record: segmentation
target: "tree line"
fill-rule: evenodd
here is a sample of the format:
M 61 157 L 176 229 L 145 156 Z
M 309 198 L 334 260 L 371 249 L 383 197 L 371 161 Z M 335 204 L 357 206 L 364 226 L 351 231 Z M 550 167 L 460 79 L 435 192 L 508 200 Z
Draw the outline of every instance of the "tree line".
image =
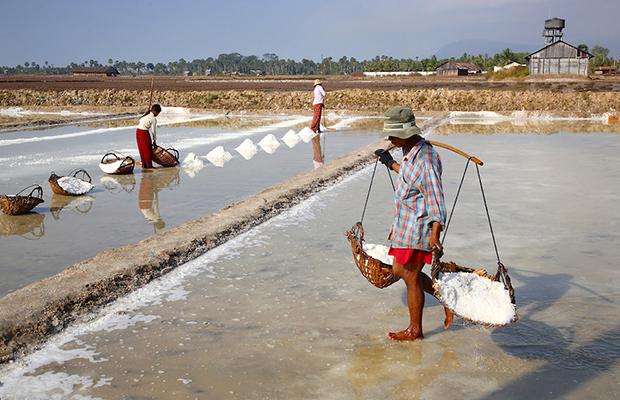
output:
M 107 65 L 103 65 L 96 60 L 85 61 L 79 64 L 72 62 L 67 67 L 57 67 L 47 61 L 41 65 L 34 61 L 11 67 L 0 67 L 0 74 L 17 75 L 71 75 L 75 67 L 93 67 L 112 66 L 124 75 L 223 75 L 354 75 L 366 72 L 431 72 L 447 61 L 470 62 L 480 67 L 483 71 L 492 70 L 494 66 L 502 66 L 515 62 L 525 65 L 527 53 L 513 52 L 508 48 L 492 56 L 485 54 L 474 55 L 465 53 L 459 58 L 439 59 L 435 56 L 422 59 L 397 59 L 383 55 L 369 60 L 360 61 L 344 56 L 337 60 L 327 57 L 318 62 L 312 60 L 304 59 L 300 62 L 289 59 L 280 59 L 275 53 L 266 53 L 260 57 L 255 55 L 245 56 L 238 53 L 221 54 L 216 58 L 196 59 L 190 62 L 183 59 L 165 64 L 161 63 L 128 62 L 109 59 Z M 578 48 L 594 55 L 590 63 L 591 70 L 598 66 L 614 65 L 618 62 L 609 56 L 609 50 L 600 46 L 594 46 L 590 52 L 588 46 L 582 43 Z

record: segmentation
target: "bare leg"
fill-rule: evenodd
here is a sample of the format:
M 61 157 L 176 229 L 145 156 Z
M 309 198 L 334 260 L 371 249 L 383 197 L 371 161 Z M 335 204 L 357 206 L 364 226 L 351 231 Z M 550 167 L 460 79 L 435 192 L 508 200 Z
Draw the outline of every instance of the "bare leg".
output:
M 407 288 L 407 298 L 410 317 L 410 325 L 403 331 L 394 333 L 388 332 L 387 337 L 396 341 L 423 339 L 422 321 L 423 309 L 425 301 L 424 291 L 432 295 L 435 293 L 430 277 L 422 272 L 424 263 L 420 262 L 416 262 L 403 265 L 394 261 L 393 270 L 395 274 L 403 279 Z M 445 317 L 444 328 L 447 329 L 451 324 L 453 320 L 453 314 L 444 306 Z
M 387 337 L 396 341 L 414 340 L 424 338 L 422 328 L 422 316 L 424 304 L 424 296 L 422 275 L 421 271 L 424 265 L 422 262 L 416 262 L 403 265 L 394 261 L 393 270 L 395 274 L 403 279 L 407 288 L 407 298 L 410 317 L 410 323 L 407 329 L 397 333 L 388 332 Z
M 426 293 L 428 293 L 433 296 L 435 295 L 435 290 L 432 284 L 432 280 L 429 276 L 422 272 L 421 273 L 422 277 L 423 289 Z M 451 311 L 447 307 L 443 306 L 444 308 L 445 316 L 444 325 L 444 329 L 448 329 L 453 321 L 453 315 Z

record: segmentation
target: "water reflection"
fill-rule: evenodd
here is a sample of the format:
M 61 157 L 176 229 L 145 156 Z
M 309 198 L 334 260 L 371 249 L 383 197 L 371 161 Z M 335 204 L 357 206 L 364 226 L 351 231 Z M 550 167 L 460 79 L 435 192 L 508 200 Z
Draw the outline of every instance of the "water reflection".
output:
M 83 195 L 75 197 L 56 194 L 53 194 L 50 204 L 50 211 L 56 221 L 60 218 L 60 212 L 63 210 L 71 210 L 78 214 L 87 214 L 92 208 L 95 197 L 91 195 Z
M 323 134 L 315 136 L 312 140 L 313 154 L 313 158 L 314 168 L 318 168 L 324 164 L 325 153 L 324 155 L 325 136 L 327 135 Z M 323 139 L 323 149 L 322 149 L 320 140 L 322 135 Z
M 43 236 L 45 231 L 43 222 L 46 215 L 32 212 L 27 214 L 11 216 L 4 214 L 0 214 L 0 236 L 9 236 L 16 235 L 31 240 L 37 240 Z
M 154 230 L 154 234 L 162 230 L 166 225 L 160 215 L 158 194 L 163 188 L 176 186 L 180 183 L 179 169 L 172 167 L 170 168 L 162 168 L 149 172 L 143 172 L 141 176 L 139 191 L 139 200 L 138 202 L 139 208 L 148 222 L 153 224 Z
M 356 399 L 363 399 L 369 390 L 378 387 L 385 387 L 384 385 L 391 382 L 398 381 L 391 388 L 391 395 L 386 392 L 384 398 L 399 399 L 408 399 L 421 398 L 422 391 L 440 377 L 445 374 L 460 368 L 459 358 L 450 344 L 426 344 L 422 346 L 417 345 L 393 346 L 378 345 L 358 352 L 353 359 L 347 371 L 347 375 Z M 433 362 L 423 361 L 431 358 Z
M 111 193 L 115 194 L 123 191 L 127 193 L 132 193 L 136 185 L 136 180 L 134 174 L 127 174 L 123 175 L 105 175 L 100 178 L 101 185 Z

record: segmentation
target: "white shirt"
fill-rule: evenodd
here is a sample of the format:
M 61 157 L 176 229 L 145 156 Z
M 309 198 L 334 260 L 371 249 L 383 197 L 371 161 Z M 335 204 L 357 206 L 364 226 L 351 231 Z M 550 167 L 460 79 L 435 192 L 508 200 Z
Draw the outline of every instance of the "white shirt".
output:
M 153 141 L 156 142 L 156 131 L 157 119 L 153 113 L 149 112 L 150 113 L 140 118 L 139 122 L 138 129 L 149 131 L 152 127 L 152 131 Z
M 322 86 L 320 85 L 316 85 L 314 89 L 314 98 L 313 105 L 319 104 L 323 104 L 326 93 Z

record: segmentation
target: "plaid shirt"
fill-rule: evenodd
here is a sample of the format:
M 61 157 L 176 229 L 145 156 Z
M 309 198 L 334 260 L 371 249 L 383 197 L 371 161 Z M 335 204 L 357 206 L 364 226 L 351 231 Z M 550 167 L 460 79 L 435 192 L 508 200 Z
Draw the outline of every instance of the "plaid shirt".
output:
M 395 197 L 396 208 L 390 235 L 392 248 L 416 249 L 431 251 L 430 243 L 432 222 L 439 222 L 443 228 L 446 218 L 446 214 L 444 198 L 441 180 L 442 166 L 440 157 L 430 144 L 422 138 L 411 150 L 408 154 L 403 157 L 396 186 Z

